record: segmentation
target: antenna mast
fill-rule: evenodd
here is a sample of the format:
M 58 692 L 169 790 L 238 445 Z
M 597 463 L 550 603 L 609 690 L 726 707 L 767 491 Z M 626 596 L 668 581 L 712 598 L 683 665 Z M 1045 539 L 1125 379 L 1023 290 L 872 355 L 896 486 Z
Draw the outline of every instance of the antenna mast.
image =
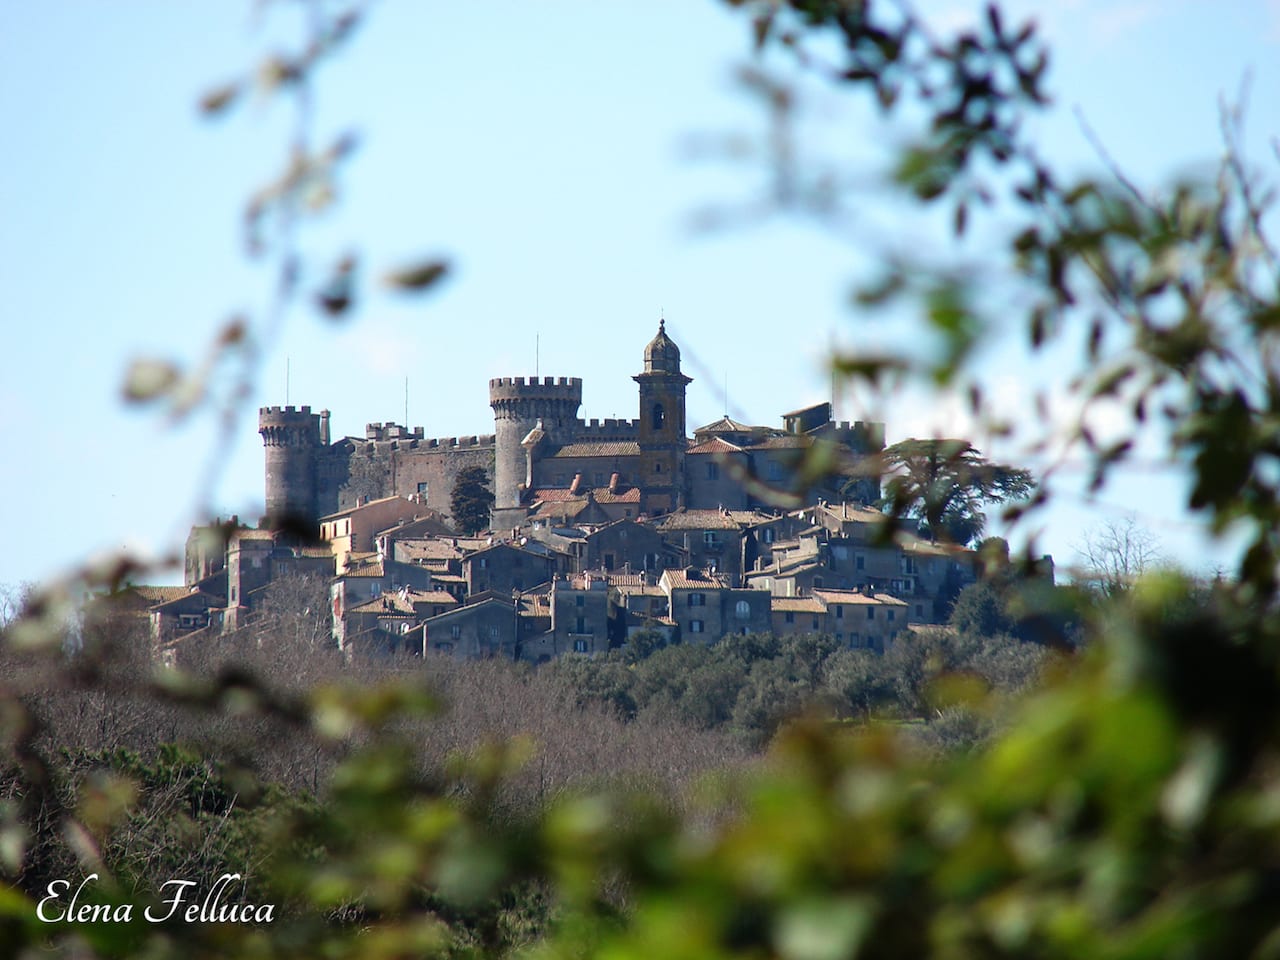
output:
M 290 359 L 287 355 L 286 360 L 286 398 L 285 396 L 286 406 L 289 404 L 290 382 Z

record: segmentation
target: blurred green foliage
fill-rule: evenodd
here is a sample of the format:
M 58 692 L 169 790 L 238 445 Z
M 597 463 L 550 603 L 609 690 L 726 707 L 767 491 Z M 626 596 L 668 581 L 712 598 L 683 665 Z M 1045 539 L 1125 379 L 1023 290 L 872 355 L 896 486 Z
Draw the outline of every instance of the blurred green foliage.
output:
M 209 723 L 248 723 L 260 759 L 314 745 L 313 788 L 274 792 L 273 780 L 229 752 L 212 764 L 183 749 L 58 751 L 39 703 L 47 691 L 10 663 L 0 695 L 4 790 L 0 805 L 0 949 L 9 955 L 240 957 L 487 956 L 829 960 L 848 957 L 1264 958 L 1280 955 L 1280 626 L 1275 597 L 1280 541 L 1280 376 L 1275 254 L 1264 228 L 1271 197 L 1239 151 L 1237 115 L 1225 113 L 1226 154 L 1218 177 L 1147 198 L 1123 178 L 1063 182 L 1024 138 L 1023 116 L 1043 103 L 1046 55 L 1032 28 L 1008 25 L 993 6 L 979 29 L 937 38 L 905 8 L 866 0 L 742 0 L 757 48 L 784 51 L 891 114 L 906 105 L 926 122 L 895 173 L 898 184 L 923 204 L 947 210 L 957 235 L 988 211 L 1014 223 L 1006 249 L 991 252 L 1030 292 L 1027 340 L 1038 349 L 1078 331 L 1087 358 L 1074 387 L 1085 400 L 1119 399 L 1131 413 L 1131 436 L 1098 440 L 1085 408 L 1067 439 L 1088 451 L 1100 485 L 1154 418 L 1172 426 L 1171 452 L 1189 466 L 1191 508 L 1248 539 L 1233 577 L 1206 586 L 1170 572 L 1151 573 L 1116 595 L 1056 610 L 1007 585 L 960 599 L 954 636 L 898 646 L 881 662 L 818 639 L 739 638 L 714 653 L 646 641 L 618 658 L 555 665 L 577 700 L 552 721 L 584 740 L 615 717 L 654 711 L 773 737 L 767 759 L 712 778 L 678 804 L 657 792 L 609 786 L 561 790 L 528 807 L 503 803 L 503 786 L 542 762 L 541 742 L 523 736 L 474 745 L 443 764 L 422 764 L 417 741 L 437 708 L 418 678 L 385 687 L 279 688 L 235 667 L 192 676 L 104 670 L 89 651 L 54 671 L 57 689 L 102 730 L 132 702 L 162 701 Z M 964 275 L 893 263 L 862 301 L 869 307 L 915 296 L 932 351 L 835 362 L 844 375 L 873 381 L 909 372 L 983 398 L 966 362 L 991 326 Z M 39 923 L 34 908 L 50 878 L 100 874 L 92 896 L 114 903 L 152 903 L 168 871 L 219 869 L 251 875 L 244 896 L 280 905 L 272 925 Z M 272 216 L 290 221 L 303 194 L 322 202 L 332 166 L 347 152 L 306 150 L 246 217 L 256 239 Z M 67 597 L 45 593 L 3 637 L 36 657 L 57 658 Z M 258 83 L 269 90 L 295 91 L 355 21 L 325 18 L 312 52 L 263 65 Z M 1042 649 L 987 632 L 1034 628 L 1065 635 L 1083 651 L 1051 661 L 1039 686 L 1018 699 L 1028 664 L 1002 653 Z M 783 717 L 818 693 L 828 713 L 782 725 Z M 205 98 L 208 112 L 226 110 L 242 92 L 235 82 Z M 126 563 L 94 574 L 93 583 L 116 583 L 130 572 Z M 944 750 L 923 749 L 913 726 L 931 727 Z M 136 390 L 150 396 L 170 383 L 164 370 Z M 868 722 L 893 702 L 899 723 Z M 816 43 L 840 62 L 806 55 Z

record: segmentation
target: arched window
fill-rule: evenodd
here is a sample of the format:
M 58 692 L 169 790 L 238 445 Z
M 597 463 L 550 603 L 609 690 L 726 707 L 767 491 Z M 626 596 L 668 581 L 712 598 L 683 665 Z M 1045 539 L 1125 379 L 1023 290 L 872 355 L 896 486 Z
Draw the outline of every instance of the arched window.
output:
M 654 429 L 661 429 L 665 422 L 665 413 L 661 403 L 654 403 L 652 409 L 652 425 Z
M 737 602 L 735 611 L 737 618 L 742 620 L 749 619 L 751 611 L 750 610 L 750 605 L 746 600 L 741 600 Z

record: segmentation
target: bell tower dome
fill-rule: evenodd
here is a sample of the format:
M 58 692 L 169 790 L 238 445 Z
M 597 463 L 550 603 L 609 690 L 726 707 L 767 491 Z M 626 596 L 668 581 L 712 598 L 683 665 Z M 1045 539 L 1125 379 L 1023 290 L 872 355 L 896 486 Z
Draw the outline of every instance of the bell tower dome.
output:
M 633 378 L 639 385 L 639 440 L 640 456 L 638 484 L 641 489 L 641 509 L 651 515 L 668 512 L 684 505 L 686 500 L 685 453 L 687 447 L 685 405 L 686 386 L 693 381 L 680 371 L 680 349 L 665 331 L 665 320 L 661 318 L 657 334 L 644 348 L 644 370 Z

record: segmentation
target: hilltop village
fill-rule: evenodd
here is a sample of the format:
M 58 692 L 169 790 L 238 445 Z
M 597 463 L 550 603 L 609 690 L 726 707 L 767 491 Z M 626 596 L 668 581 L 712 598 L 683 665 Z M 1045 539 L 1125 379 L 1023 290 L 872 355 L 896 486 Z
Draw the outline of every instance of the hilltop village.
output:
M 824 633 L 851 647 L 884 651 L 914 625 L 943 622 L 956 593 L 974 578 L 974 554 L 902 534 L 885 539 L 878 475 L 865 462 L 884 447 L 883 423 L 833 423 L 827 402 L 783 414 L 781 427 L 747 425 L 725 417 L 687 433 L 680 350 L 660 323 L 637 375 L 639 415 L 635 420 L 584 420 L 578 416 L 583 384 L 578 378 L 500 378 L 489 381 L 494 435 L 432 439 L 395 423 L 369 423 L 364 437 L 330 438 L 329 411 L 274 406 L 260 410 L 259 431 L 265 446 L 267 515 L 256 529 L 232 521 L 194 528 L 187 542 L 184 587 L 134 587 L 135 602 L 148 613 L 153 643 L 168 660 L 184 645 L 237 630 L 255 617 L 270 583 L 305 573 L 328 580 L 335 644 L 352 655 L 402 652 L 544 661 L 564 653 L 595 654 L 618 646 L 640 631 L 657 631 L 671 641 L 711 643 L 735 633 Z M 460 477 L 481 469 L 494 496 L 488 531 L 464 537 L 450 516 L 451 494 Z

